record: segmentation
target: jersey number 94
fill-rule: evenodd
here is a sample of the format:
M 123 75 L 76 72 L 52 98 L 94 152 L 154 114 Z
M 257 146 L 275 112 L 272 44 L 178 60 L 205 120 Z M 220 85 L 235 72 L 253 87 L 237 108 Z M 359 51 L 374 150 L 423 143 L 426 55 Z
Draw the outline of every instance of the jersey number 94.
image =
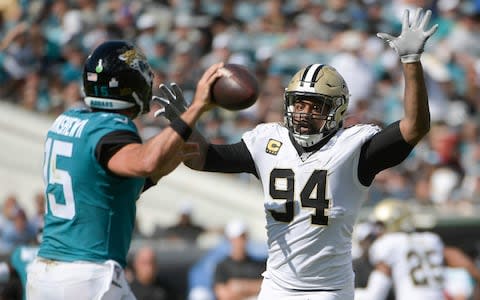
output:
M 325 215 L 325 211 L 329 206 L 329 199 L 326 199 L 326 190 L 327 170 L 315 170 L 310 176 L 300 194 L 300 198 L 302 207 L 309 207 L 315 209 L 315 213 L 311 217 L 311 223 L 317 225 L 328 225 L 328 216 Z M 270 196 L 275 200 L 286 200 L 285 205 L 285 212 L 280 212 L 273 210 L 268 210 L 276 221 L 288 223 L 292 221 L 294 217 L 294 185 L 295 175 L 293 170 L 289 169 L 274 169 L 270 174 Z M 285 189 L 277 189 L 277 184 L 275 183 L 279 180 L 286 181 Z M 316 191 L 312 198 L 312 193 L 316 187 Z

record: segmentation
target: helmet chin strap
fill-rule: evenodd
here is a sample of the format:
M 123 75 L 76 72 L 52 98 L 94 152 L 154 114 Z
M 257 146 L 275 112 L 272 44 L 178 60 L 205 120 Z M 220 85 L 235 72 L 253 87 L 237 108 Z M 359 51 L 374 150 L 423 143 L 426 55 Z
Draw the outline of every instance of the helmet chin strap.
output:
M 302 134 L 293 132 L 293 136 L 295 140 L 300 146 L 305 147 L 311 147 L 315 145 L 321 141 L 324 138 L 329 135 L 336 126 L 335 127 L 336 122 L 329 121 L 327 120 L 322 126 L 319 133 L 315 134 Z
M 137 104 L 140 108 L 138 113 L 136 117 L 137 117 L 143 114 L 144 112 L 144 105 L 140 98 L 138 96 L 134 91 L 132 94 L 132 96 Z
M 293 133 L 293 136 L 295 140 L 300 146 L 305 147 L 309 147 L 313 146 L 319 142 L 324 136 L 324 134 L 323 133 L 308 135 L 304 135 L 296 133 Z

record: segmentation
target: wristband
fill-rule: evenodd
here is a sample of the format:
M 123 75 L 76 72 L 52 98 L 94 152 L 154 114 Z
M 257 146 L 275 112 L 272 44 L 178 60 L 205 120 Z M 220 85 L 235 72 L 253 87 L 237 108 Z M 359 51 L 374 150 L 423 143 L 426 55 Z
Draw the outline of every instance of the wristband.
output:
M 421 54 L 408 54 L 400 57 L 401 58 L 401 62 L 405 64 L 406 63 L 412 63 L 420 61 L 420 58 Z
M 180 118 L 177 118 L 170 123 L 170 127 L 180 135 L 184 141 L 187 141 L 192 133 L 192 128 L 179 117 Z

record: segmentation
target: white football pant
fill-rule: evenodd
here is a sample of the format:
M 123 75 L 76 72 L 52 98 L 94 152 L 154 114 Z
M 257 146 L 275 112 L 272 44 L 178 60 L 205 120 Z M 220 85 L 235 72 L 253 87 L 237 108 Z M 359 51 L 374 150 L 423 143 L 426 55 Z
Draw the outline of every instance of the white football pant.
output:
M 272 280 L 268 278 L 264 278 L 262 284 L 258 300 L 270 300 L 274 299 L 291 300 L 354 300 L 354 284 L 349 285 L 343 289 L 338 291 L 297 291 L 287 290 L 275 284 Z
M 122 267 L 117 263 L 111 260 L 101 263 L 95 263 L 82 261 L 78 262 L 66 262 L 56 261 L 40 258 L 36 258 L 28 267 L 27 272 L 26 299 L 31 300 L 65 300 L 69 299 L 88 300 L 135 300 L 136 298 L 131 291 L 124 274 Z

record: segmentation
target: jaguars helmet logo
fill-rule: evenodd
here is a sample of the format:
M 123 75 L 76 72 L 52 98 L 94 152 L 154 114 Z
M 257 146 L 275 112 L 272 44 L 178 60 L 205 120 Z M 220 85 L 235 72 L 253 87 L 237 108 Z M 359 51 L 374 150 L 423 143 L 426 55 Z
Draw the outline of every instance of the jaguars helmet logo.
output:
M 148 82 L 152 82 L 152 77 L 150 71 L 150 69 L 146 60 L 146 57 L 142 53 L 135 49 L 130 49 L 125 52 L 119 55 L 119 59 L 126 62 L 126 64 L 128 64 L 130 68 L 134 69 L 140 72 L 142 75 L 147 81 Z

